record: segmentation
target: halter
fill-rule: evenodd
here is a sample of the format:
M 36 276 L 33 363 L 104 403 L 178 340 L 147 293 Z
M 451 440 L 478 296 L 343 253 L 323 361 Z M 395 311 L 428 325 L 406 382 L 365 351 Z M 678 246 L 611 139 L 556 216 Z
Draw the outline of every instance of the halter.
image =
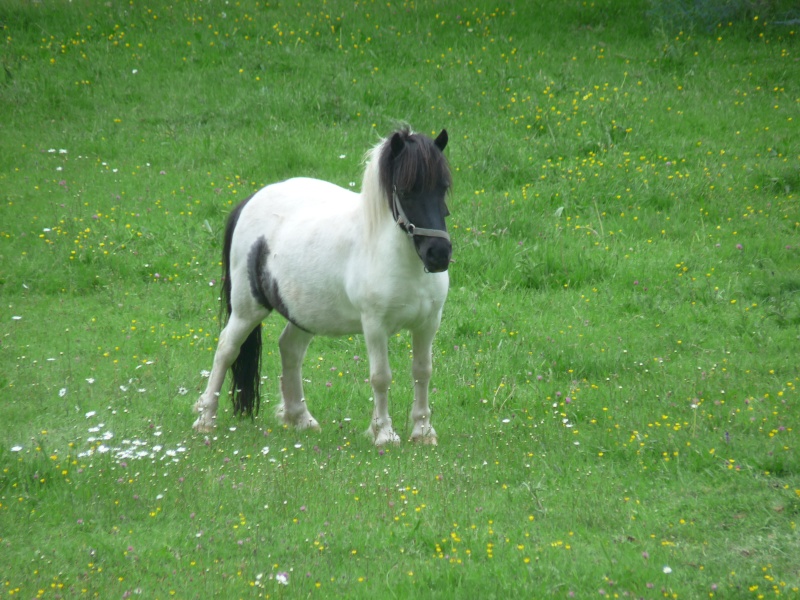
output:
M 410 222 L 403 210 L 396 190 L 396 186 L 394 186 L 392 196 L 392 207 L 396 222 L 404 232 L 405 231 L 409 238 L 416 236 L 439 237 L 450 241 L 450 236 L 446 231 L 440 230 L 423 228 L 417 227 Z

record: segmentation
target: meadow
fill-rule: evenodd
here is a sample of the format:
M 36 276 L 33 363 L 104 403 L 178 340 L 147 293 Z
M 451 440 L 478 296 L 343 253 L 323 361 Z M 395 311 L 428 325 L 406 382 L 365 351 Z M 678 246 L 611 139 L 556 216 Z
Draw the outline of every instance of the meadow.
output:
M 361 598 L 756 598 L 800 597 L 800 397 L 800 17 L 791 2 L 420 1 L 0 0 L 0 423 L 0 598 Z M 223 397 L 215 433 L 192 432 L 192 405 L 204 388 L 219 331 L 221 233 L 227 213 L 242 199 L 270 182 L 304 174 L 358 190 L 364 153 L 401 122 L 432 136 L 447 127 L 453 180 L 449 224 L 454 247 L 450 293 L 435 347 L 431 400 L 440 445 L 374 447 L 365 435 L 372 409 L 363 339 L 314 339 L 305 363 L 306 394 L 323 432 L 295 432 L 277 423 L 280 316 L 265 321 L 262 412 L 253 420 L 236 417 Z M 412 399 L 410 336 L 401 332 L 390 341 L 392 418 L 402 438 Z

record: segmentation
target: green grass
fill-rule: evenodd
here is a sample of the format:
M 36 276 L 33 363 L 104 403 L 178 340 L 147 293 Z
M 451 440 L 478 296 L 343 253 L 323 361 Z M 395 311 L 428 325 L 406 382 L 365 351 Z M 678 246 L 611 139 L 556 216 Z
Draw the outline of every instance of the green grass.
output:
M 800 65 L 792 4 L 644 2 L 287 2 L 39 2 L 0 0 L 0 115 L 0 557 L 0 596 L 25 598 L 392 597 L 490 598 L 521 597 L 767 598 L 800 596 L 800 449 L 797 443 L 800 339 Z M 446 126 L 455 187 L 450 203 L 454 258 L 450 295 L 436 344 L 432 402 L 440 446 L 373 448 L 365 436 L 371 410 L 362 338 L 315 339 L 305 364 L 306 392 L 323 433 L 299 433 L 280 427 L 271 413 L 278 399 L 280 317 L 265 322 L 264 409 L 254 421 L 235 418 L 225 403 L 213 436 L 193 433 L 191 406 L 204 387 L 218 332 L 221 230 L 230 207 L 262 185 L 299 174 L 358 188 L 364 152 L 401 121 L 431 135 Z M 393 420 L 402 432 L 411 406 L 410 337 L 404 333 L 391 340 Z

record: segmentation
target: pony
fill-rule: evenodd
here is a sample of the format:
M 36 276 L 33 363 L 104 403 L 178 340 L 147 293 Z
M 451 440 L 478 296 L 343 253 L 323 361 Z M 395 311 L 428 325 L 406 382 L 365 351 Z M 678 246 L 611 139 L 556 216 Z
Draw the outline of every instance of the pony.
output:
M 376 446 L 400 443 L 388 411 L 388 393 L 392 377 L 388 354 L 388 338 L 403 329 L 412 334 L 412 369 L 414 393 L 411 441 L 436 445 L 437 433 L 431 424 L 428 392 L 432 371 L 432 346 L 448 291 L 452 247 L 445 220 L 449 212 L 445 201 L 452 184 L 449 165 L 443 153 L 449 139 L 445 129 L 433 140 L 404 126 L 382 140 L 366 154 L 361 194 L 318 179 L 295 178 L 266 186 L 242 202 L 229 215 L 224 232 L 222 308 L 227 321 L 220 334 L 207 387 L 193 407 L 198 416 L 192 427 L 206 433 L 215 427 L 219 396 L 227 371 L 231 370 L 234 414 L 254 416 L 260 405 L 261 322 L 274 310 L 288 321 L 278 340 L 282 371 L 280 380 L 281 398 L 275 414 L 281 422 L 300 430 L 320 430 L 319 422 L 309 412 L 303 390 L 301 368 L 306 351 L 314 335 L 338 336 L 362 333 L 366 343 L 374 408 L 369 433 Z

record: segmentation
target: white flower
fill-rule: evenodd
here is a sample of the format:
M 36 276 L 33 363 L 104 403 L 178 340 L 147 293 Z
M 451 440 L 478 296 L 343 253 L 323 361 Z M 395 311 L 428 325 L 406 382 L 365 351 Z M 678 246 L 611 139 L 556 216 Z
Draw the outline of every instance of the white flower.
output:
M 22 446 L 18 445 L 11 447 L 11 452 L 20 452 L 23 448 Z
M 86 378 L 87 383 L 92 384 L 95 382 L 95 378 L 89 377 L 91 378 Z
M 179 386 L 178 393 L 180 395 L 186 395 L 188 392 L 187 388 L 186 388 L 182 386 L 180 388 Z
M 65 396 L 67 392 L 67 388 L 61 388 L 59 391 L 59 397 L 63 397 Z
M 13 316 L 12 315 L 12 320 L 17 320 L 17 321 L 22 319 L 22 317 L 20 316 L 15 316 L 17 315 Z
M 85 414 L 86 419 L 87 418 L 90 418 L 96 415 L 96 411 L 90 411 Z
M 262 455 L 267 455 L 269 452 L 269 448 L 270 447 L 266 446 L 260 450 Z
M 663 568 L 663 573 L 668 574 L 672 573 L 672 571 L 671 567 L 665 565 Z
M 285 586 L 289 584 L 289 578 L 287 573 L 279 573 L 275 576 L 275 580 L 280 584 Z
M 201 377 L 205 378 L 209 378 L 210 376 L 210 372 L 207 370 L 202 370 L 200 373 Z

